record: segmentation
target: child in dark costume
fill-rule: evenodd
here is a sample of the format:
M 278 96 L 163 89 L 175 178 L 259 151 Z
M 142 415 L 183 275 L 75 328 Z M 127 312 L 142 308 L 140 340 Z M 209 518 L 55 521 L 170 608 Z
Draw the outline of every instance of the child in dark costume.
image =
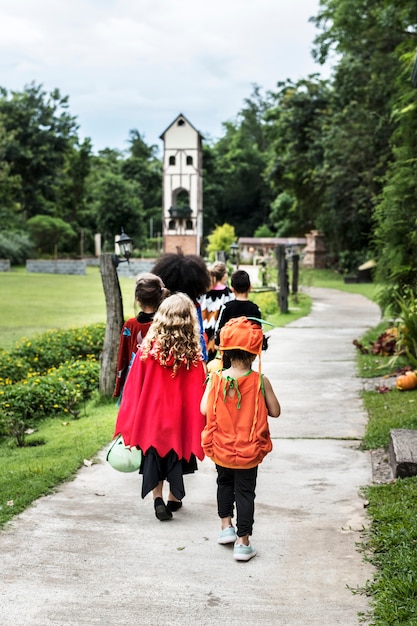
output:
M 152 490 L 156 517 L 162 521 L 172 519 L 172 512 L 180 508 L 185 494 L 183 474 L 194 472 L 197 468 L 196 457 L 201 460 L 205 457 L 201 445 L 201 434 L 205 421 L 200 411 L 200 403 L 205 377 L 205 368 L 202 358 L 198 323 L 194 304 L 186 294 L 178 293 L 170 296 L 163 301 L 155 314 L 153 322 L 134 359 L 127 378 L 115 429 L 115 435 L 122 434 L 126 446 L 137 446 L 142 450 L 143 459 L 140 471 L 143 475 L 142 492 L 143 498 Z M 163 483 L 167 479 L 171 489 L 166 505 L 163 498 Z

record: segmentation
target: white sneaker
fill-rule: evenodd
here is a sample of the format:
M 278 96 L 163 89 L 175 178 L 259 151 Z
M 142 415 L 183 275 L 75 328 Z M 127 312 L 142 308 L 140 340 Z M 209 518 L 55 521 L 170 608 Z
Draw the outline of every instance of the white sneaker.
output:
M 237 538 L 235 531 L 235 529 L 231 526 L 229 526 L 221 531 L 218 537 L 218 543 L 220 544 L 224 544 L 235 543 L 235 542 Z
M 233 556 L 235 560 L 240 561 L 247 561 L 256 556 L 256 551 L 254 547 L 250 544 L 247 546 L 243 544 L 239 544 L 235 543 L 233 552 Z

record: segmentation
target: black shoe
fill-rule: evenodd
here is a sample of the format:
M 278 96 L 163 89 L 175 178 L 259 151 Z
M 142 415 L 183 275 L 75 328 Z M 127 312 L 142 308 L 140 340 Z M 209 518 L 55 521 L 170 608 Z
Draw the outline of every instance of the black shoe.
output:
M 179 510 L 182 506 L 182 502 L 180 501 L 168 500 L 166 505 L 168 510 L 172 512 L 175 512 Z
M 155 516 L 161 521 L 165 521 L 171 519 L 172 517 L 172 513 L 167 507 L 164 502 L 162 498 L 158 497 L 154 499 Z

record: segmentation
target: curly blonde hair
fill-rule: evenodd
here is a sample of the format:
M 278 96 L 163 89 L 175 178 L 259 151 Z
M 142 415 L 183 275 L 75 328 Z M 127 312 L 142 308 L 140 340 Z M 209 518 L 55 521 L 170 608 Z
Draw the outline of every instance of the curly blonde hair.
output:
M 184 293 L 176 293 L 163 300 L 156 313 L 152 324 L 143 342 L 140 359 L 144 360 L 151 356 L 157 360 L 162 366 L 173 367 L 173 377 L 180 366 L 184 366 L 188 369 L 192 364 L 196 365 L 202 358 L 201 354 L 200 335 L 198 321 L 195 306 L 191 299 Z

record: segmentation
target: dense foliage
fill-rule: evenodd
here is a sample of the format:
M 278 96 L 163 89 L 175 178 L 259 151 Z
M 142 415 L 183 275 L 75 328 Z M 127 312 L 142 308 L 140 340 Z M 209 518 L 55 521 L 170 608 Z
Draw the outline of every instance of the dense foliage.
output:
M 321 0 L 318 14 L 311 18 L 317 28 L 313 53 L 318 63 L 332 62 L 332 78 L 325 80 L 316 73 L 299 80 L 278 81 L 276 90 L 265 93 L 256 85 L 235 118 L 225 122 L 221 139 L 205 142 L 203 155 L 204 237 L 223 224 L 231 224 L 237 235 L 303 236 L 314 227 L 324 232 L 329 250 L 329 264 L 341 270 L 351 270 L 372 257 L 378 261 L 378 278 L 388 286 L 382 296 L 382 305 L 392 305 L 407 287 L 417 293 L 417 264 L 415 255 L 417 210 L 416 176 L 417 124 L 416 88 L 411 79 L 417 44 L 417 5 L 415 0 Z M 155 146 L 148 146 L 138 130 L 129 130 L 128 149 L 123 152 L 109 148 L 92 155 L 90 140 L 79 140 L 76 118 L 70 115 L 68 100 L 56 90 L 49 94 L 33 83 L 20 92 L 0 91 L 0 256 L 11 257 L 8 234 L 20 235 L 18 260 L 32 252 L 24 237 L 28 237 L 39 255 L 93 253 L 95 232 L 101 232 L 108 247 L 122 226 L 133 237 L 136 248 L 143 251 L 151 240 L 161 233 L 161 186 L 162 165 Z
M 0 437 L 13 437 L 19 446 L 24 446 L 26 433 L 41 419 L 54 415 L 78 417 L 81 403 L 91 396 L 94 390 L 98 390 L 99 372 L 99 360 L 104 338 L 104 323 L 66 330 L 54 330 L 19 342 L 13 350 L 0 352 Z

